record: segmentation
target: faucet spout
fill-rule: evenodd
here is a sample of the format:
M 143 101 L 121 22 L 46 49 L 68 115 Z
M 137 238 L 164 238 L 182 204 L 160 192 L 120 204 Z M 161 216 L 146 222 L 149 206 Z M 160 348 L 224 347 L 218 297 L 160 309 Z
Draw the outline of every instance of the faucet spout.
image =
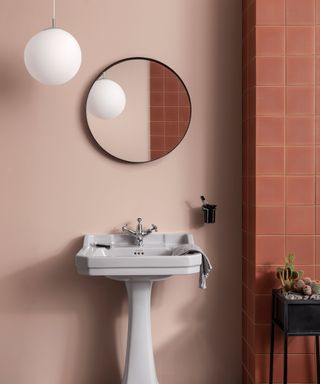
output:
M 137 227 L 135 231 L 131 229 L 126 225 L 122 227 L 122 231 L 125 232 L 132 234 L 135 237 L 137 245 L 140 247 L 144 245 L 143 244 L 144 237 L 155 231 L 157 232 L 158 229 L 156 225 L 152 224 L 152 226 L 148 229 L 144 230 L 142 224 L 142 219 L 140 218 L 137 219 L 138 222 Z

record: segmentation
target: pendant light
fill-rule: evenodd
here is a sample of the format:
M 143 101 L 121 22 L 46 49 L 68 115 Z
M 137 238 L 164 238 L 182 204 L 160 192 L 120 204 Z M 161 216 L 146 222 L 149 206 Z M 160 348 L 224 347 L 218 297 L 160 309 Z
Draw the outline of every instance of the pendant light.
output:
M 126 103 L 126 96 L 124 91 L 120 85 L 114 81 L 109 79 L 105 79 L 103 74 L 101 78 L 96 81 L 91 88 L 87 100 L 87 107 L 88 111 L 97 117 L 104 119 L 112 119 L 119 116 L 123 111 L 125 107 Z
M 28 42 L 25 48 L 24 55 L 24 59 L 25 65 L 30 75 L 41 83 L 51 85 L 57 85 L 65 83 L 74 77 L 80 68 L 81 62 L 81 49 L 76 39 L 69 33 L 60 28 L 56 28 L 55 15 L 55 0 L 53 0 L 53 8 L 52 27 L 42 31 L 33 36 Z

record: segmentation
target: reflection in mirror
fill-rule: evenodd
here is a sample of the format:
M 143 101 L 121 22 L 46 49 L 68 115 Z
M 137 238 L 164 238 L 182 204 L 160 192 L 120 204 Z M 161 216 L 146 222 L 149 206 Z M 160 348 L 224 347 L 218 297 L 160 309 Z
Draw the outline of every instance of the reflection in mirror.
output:
M 190 123 L 191 111 L 190 97 L 184 84 L 177 74 L 165 65 L 155 60 L 139 58 L 132 58 L 123 60 L 108 67 L 97 79 L 93 84 L 88 94 L 86 113 L 89 128 L 95 140 L 104 151 L 115 157 L 128 162 L 145 162 L 157 159 L 172 151 L 181 141 L 185 135 Z
M 88 101 L 87 103 L 88 111 L 95 116 L 102 119 L 111 119 L 119 116 L 123 111 L 125 107 L 126 101 L 126 97 L 124 92 L 120 85 L 113 81 L 102 77 L 94 83 L 92 87 L 88 96 Z

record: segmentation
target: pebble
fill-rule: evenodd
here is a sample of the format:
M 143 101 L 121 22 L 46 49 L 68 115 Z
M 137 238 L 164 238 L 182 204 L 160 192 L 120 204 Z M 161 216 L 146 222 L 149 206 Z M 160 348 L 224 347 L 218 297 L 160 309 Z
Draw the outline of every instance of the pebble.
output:
M 313 294 L 310 296 L 297 293 L 289 291 L 290 292 L 283 292 L 284 297 L 288 300 L 320 300 L 320 295 L 318 294 Z

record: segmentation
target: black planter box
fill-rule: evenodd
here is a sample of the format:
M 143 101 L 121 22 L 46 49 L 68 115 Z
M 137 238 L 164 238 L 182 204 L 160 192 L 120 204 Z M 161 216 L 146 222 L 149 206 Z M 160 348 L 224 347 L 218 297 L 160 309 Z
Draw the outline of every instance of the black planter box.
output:
M 320 324 L 320 300 L 287 300 L 283 294 L 281 289 L 274 289 L 272 292 L 272 313 L 271 330 L 270 353 L 270 366 L 269 383 L 273 384 L 273 366 L 274 348 L 275 326 L 276 324 L 283 332 L 284 337 L 283 340 L 284 344 L 283 361 L 283 383 L 287 384 L 287 374 L 288 370 L 287 366 L 288 354 L 288 336 L 304 336 L 308 335 L 315 336 L 316 345 L 317 379 L 317 383 L 320 384 L 320 361 L 319 346 Z
M 273 309 L 272 307 L 273 320 L 279 327 L 289 335 L 320 335 L 320 300 L 287 300 L 282 293 L 282 290 L 273 290 Z

